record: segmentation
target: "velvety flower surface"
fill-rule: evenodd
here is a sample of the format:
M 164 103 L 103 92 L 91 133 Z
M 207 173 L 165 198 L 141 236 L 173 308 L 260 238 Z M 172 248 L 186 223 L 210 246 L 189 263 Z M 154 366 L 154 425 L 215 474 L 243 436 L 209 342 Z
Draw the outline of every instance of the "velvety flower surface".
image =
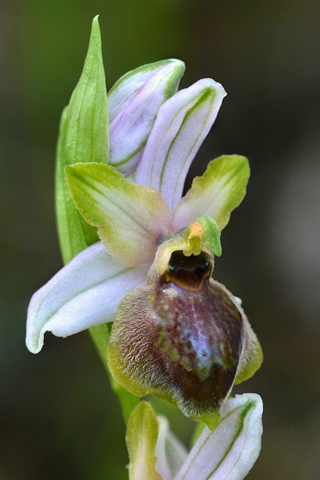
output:
M 182 62 L 170 60 L 148 65 L 128 73 L 118 81 L 109 94 L 109 148 L 107 158 L 102 156 L 105 146 L 100 127 L 102 116 L 84 94 L 88 89 L 93 70 L 100 80 L 94 87 L 93 102 L 99 91 L 103 92 L 100 62 L 88 53 L 83 74 L 62 119 L 58 157 L 58 190 L 62 195 L 57 199 L 66 208 L 71 200 L 81 214 L 82 220 L 72 210 L 57 212 L 64 228 L 70 229 L 81 221 L 84 243 L 93 241 L 97 232 L 101 241 L 83 250 L 32 297 L 28 313 L 26 342 L 30 352 L 37 353 L 42 349 L 45 331 L 50 331 L 59 336 L 68 336 L 90 327 L 115 320 L 109 344 L 108 363 L 114 379 L 128 391 L 139 396 L 151 392 L 175 404 L 189 417 L 204 422 L 214 429 L 219 412 L 233 385 L 250 377 L 259 368 L 262 358 L 260 345 L 237 301 L 226 288 L 213 280 L 214 255 L 221 255 L 220 232 L 228 223 L 231 211 L 240 204 L 244 196 L 249 175 L 247 158 L 234 155 L 221 157 L 211 162 L 203 175 L 195 179 L 189 192 L 181 198 L 187 171 L 198 149 L 215 119 L 225 93 L 223 87 L 211 79 L 200 80 L 190 87 L 175 93 L 183 70 Z M 90 127 L 102 141 L 90 149 L 86 132 Z M 65 172 L 71 196 L 62 185 L 62 165 Z M 85 163 L 75 163 L 77 158 L 84 159 Z M 70 242 L 70 253 L 75 249 Z

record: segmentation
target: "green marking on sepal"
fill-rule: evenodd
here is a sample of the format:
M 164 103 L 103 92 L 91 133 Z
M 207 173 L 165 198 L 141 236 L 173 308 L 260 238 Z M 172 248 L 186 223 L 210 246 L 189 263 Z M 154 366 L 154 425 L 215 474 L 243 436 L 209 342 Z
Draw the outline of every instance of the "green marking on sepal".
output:
M 142 157 L 144 147 L 147 141 L 160 108 L 164 102 L 176 92 L 180 79 L 184 72 L 184 64 L 180 60 L 170 59 L 145 65 L 127 73 L 119 79 L 109 92 L 108 96 L 110 121 L 110 163 L 126 176 L 134 171 Z
M 147 64 L 143 65 L 132 70 L 123 75 L 113 86 L 109 91 L 109 95 L 113 94 L 117 89 L 122 88 L 124 84 L 132 79 L 134 84 L 135 77 L 138 77 L 138 75 L 146 75 L 160 68 L 160 67 L 168 65 L 171 62 L 175 62 L 176 68 L 172 72 L 170 76 L 170 82 L 166 82 L 166 87 L 163 91 L 165 97 L 168 98 L 172 96 L 177 91 L 177 87 L 180 79 L 184 73 L 185 69 L 185 65 L 182 61 L 174 59 L 170 59 L 166 60 L 162 60 Z
M 240 480 L 245 478 L 254 464 L 260 452 L 261 446 L 262 424 L 261 420 L 262 412 L 262 402 L 259 396 L 254 394 L 243 394 L 230 399 L 224 404 L 220 413 L 220 419 L 213 431 L 205 429 L 196 443 L 176 476 L 175 480 L 221 480 Z

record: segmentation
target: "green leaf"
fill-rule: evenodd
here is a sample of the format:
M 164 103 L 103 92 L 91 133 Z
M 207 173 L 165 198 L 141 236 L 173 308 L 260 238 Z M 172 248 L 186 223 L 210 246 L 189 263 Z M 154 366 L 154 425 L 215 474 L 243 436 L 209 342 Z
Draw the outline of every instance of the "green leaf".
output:
M 193 181 L 191 188 L 183 199 L 178 204 L 173 214 L 174 229 L 181 228 L 199 216 L 204 216 L 213 218 L 216 222 L 221 230 L 229 223 L 230 214 L 241 202 L 245 195 L 250 172 L 248 160 L 244 156 L 232 155 L 228 156 L 224 155 L 210 162 L 204 174 L 200 177 L 196 177 Z
M 150 404 L 146 402 L 141 402 L 133 411 L 129 420 L 127 429 L 126 440 L 130 460 L 129 469 L 129 476 L 130 480 L 162 480 L 162 477 L 155 471 L 156 459 L 155 452 L 159 430 L 157 418 Z
M 87 247 L 87 246 L 79 214 L 70 195 L 70 192 L 66 183 L 64 168 L 66 164 L 65 147 L 65 142 L 68 118 L 69 107 L 66 107 L 63 112 L 61 118 L 57 149 L 56 166 L 55 191 L 57 225 L 60 247 L 64 263 L 65 264 L 69 263 L 77 254 Z
M 56 168 L 56 203 L 58 234 L 64 263 L 68 263 L 74 256 L 86 247 L 98 241 L 96 229 L 86 223 L 79 214 L 72 201 L 69 190 L 66 185 L 64 167 L 77 162 L 99 162 L 108 163 L 109 140 L 108 135 L 108 109 L 99 25 L 97 16 L 93 21 L 88 52 L 80 79 L 71 97 L 69 105 L 63 112 L 60 127 L 58 142 Z
M 89 46 L 82 73 L 79 81 L 71 97 L 69 108 L 69 113 L 68 126 L 66 138 L 66 152 L 68 164 L 70 165 L 76 162 L 97 162 L 108 163 L 109 159 L 108 116 L 108 108 L 106 87 L 102 53 L 100 31 L 98 21 L 98 17 L 95 17 L 92 24 L 92 28 Z

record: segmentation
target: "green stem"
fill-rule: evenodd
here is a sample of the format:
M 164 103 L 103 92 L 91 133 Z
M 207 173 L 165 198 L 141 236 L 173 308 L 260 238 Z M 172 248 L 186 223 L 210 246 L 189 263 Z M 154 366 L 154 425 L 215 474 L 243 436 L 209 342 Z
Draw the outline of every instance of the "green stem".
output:
M 108 368 L 107 361 L 107 350 L 110 332 L 110 328 L 109 324 L 102 324 L 90 328 L 89 332 L 95 346 L 109 377 L 110 383 L 113 390 L 117 396 L 120 402 L 122 409 L 125 422 L 126 424 L 128 422 L 130 415 L 132 411 L 139 402 L 139 398 L 129 393 L 114 380 Z

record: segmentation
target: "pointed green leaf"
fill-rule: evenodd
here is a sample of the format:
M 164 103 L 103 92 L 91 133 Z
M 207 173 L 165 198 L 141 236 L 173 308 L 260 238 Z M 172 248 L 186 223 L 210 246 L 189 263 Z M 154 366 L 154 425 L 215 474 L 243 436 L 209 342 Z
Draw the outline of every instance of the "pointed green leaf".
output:
M 56 168 L 56 203 L 58 234 L 64 263 L 68 263 L 76 254 L 86 247 L 98 241 L 96 229 L 86 223 L 77 211 L 71 199 L 69 190 L 66 185 L 64 167 L 80 161 L 85 162 L 91 161 L 108 163 L 108 151 L 109 147 L 108 130 L 108 110 L 99 25 L 97 17 L 93 21 L 88 51 L 81 77 L 71 97 L 69 107 L 63 111 L 58 141 Z
M 108 163 L 109 140 L 108 135 L 108 107 L 102 56 L 99 24 L 97 16 L 93 21 L 88 52 L 80 79 L 71 97 L 69 105 L 62 115 L 61 124 L 58 141 L 56 172 L 56 202 L 58 233 L 64 263 L 68 262 L 83 249 L 99 240 L 96 229 L 86 223 L 77 211 L 71 199 L 69 190 L 66 185 L 64 167 L 80 161 L 87 162 L 93 161 Z
M 67 162 L 69 165 L 77 162 L 99 162 L 108 163 L 109 158 L 108 117 L 108 108 L 104 69 L 101 45 L 101 41 L 98 17 L 95 17 L 92 24 L 92 28 L 88 50 L 83 69 L 80 79 L 71 97 L 69 107 L 68 125 L 66 139 L 66 148 Z
M 250 173 L 248 160 L 244 157 L 235 155 L 228 156 L 224 155 L 210 162 L 205 173 L 200 177 L 196 177 L 193 181 L 192 186 L 185 197 L 181 200 L 174 211 L 173 217 L 174 229 L 182 228 L 187 225 L 195 218 L 199 216 L 204 216 L 213 218 L 217 223 L 221 231 L 226 226 L 229 220 L 231 211 L 240 204 L 246 193 L 246 188 Z
M 103 62 L 100 29 L 97 16 L 92 21 L 92 26 L 89 45 L 82 73 L 78 83 L 70 99 L 68 121 L 65 150 L 67 164 L 70 165 L 76 162 L 89 162 L 93 161 L 105 163 L 109 163 L 109 124 L 107 94 Z M 88 246 L 98 241 L 96 229 L 89 225 L 80 216 L 81 222 L 81 226 Z
M 63 260 L 65 264 L 69 262 L 80 252 L 87 247 L 85 238 L 81 223 L 81 218 L 72 200 L 65 178 L 64 168 L 66 164 L 65 147 L 65 140 L 67 127 L 68 113 L 69 107 L 65 107 L 61 118 L 57 150 L 55 189 L 56 213 L 58 234 Z
M 171 229 L 171 214 L 167 205 L 159 192 L 154 189 L 143 187 L 125 178 L 112 167 L 107 165 L 91 163 L 92 164 L 76 164 L 66 168 L 67 181 L 74 201 L 80 212 L 87 222 L 97 227 L 99 235 L 109 253 L 119 262 L 130 265 L 142 265 L 153 261 L 159 239 L 167 235 Z
M 129 420 L 126 435 L 126 441 L 130 460 L 129 469 L 129 476 L 130 480 L 162 480 L 162 478 L 155 470 L 156 461 L 155 452 L 159 430 L 157 418 L 150 404 L 146 402 L 141 402 L 133 411 Z

